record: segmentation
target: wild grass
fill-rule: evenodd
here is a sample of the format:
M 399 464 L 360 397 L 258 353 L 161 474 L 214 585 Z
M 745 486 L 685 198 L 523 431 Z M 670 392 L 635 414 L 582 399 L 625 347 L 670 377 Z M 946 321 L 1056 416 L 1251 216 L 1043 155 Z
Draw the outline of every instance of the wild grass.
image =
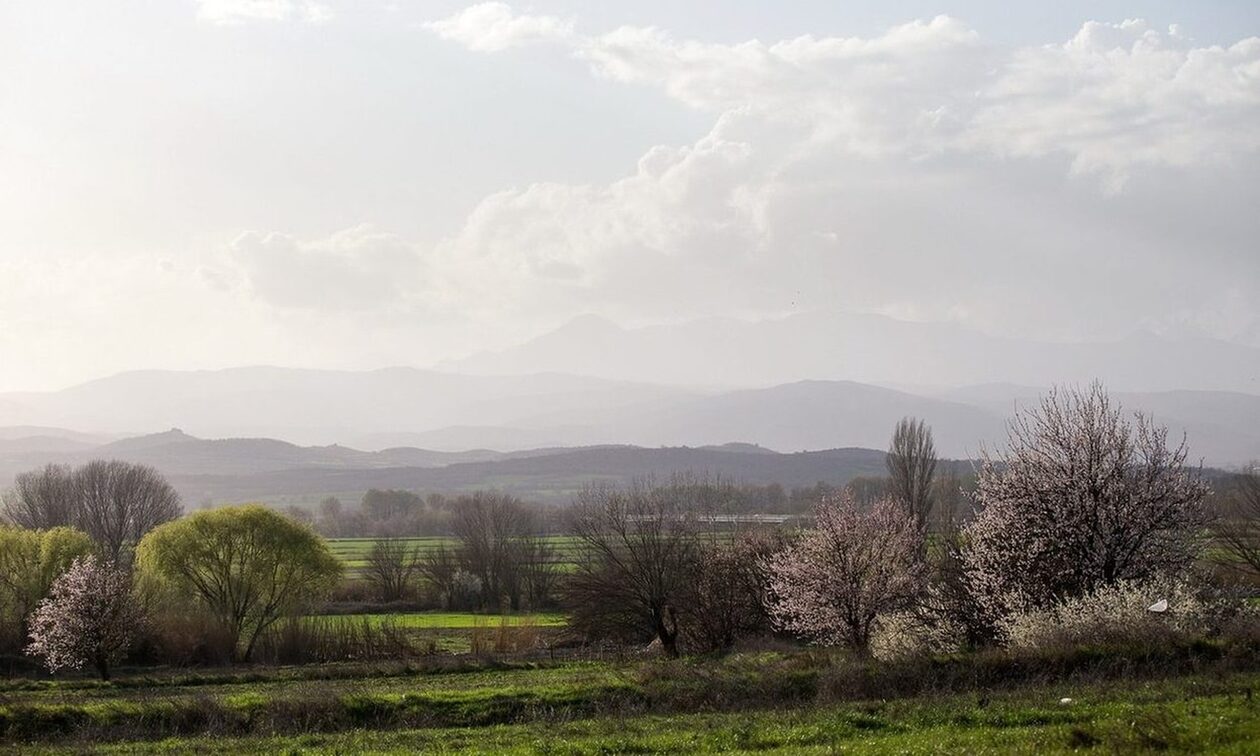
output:
M 355 730 L 282 736 L 173 738 L 144 744 L 144 750 L 165 753 L 401 753 L 436 752 L 560 754 L 655 753 L 787 753 L 816 754 L 842 752 L 917 754 L 954 753 L 1065 753 L 1089 750 L 1105 753 L 1164 751 L 1175 753 L 1251 753 L 1260 736 L 1260 698 L 1251 694 L 1260 684 L 1260 674 L 1246 673 L 1223 676 L 1197 676 L 1143 683 L 1062 683 L 1025 687 L 1013 692 L 978 695 L 973 693 L 895 700 L 881 700 L 735 713 L 652 714 L 541 721 L 483 727 L 448 727 L 389 730 Z M 104 753 L 133 753 L 136 745 L 120 743 L 99 748 Z
M 880 662 L 823 650 L 750 652 L 712 658 L 500 667 L 382 669 L 360 666 L 360 674 L 338 674 L 338 666 L 324 679 L 287 673 L 250 679 L 229 676 L 215 683 L 143 686 L 123 677 L 113 684 L 26 690 L 13 686 L 0 693 L 0 738 L 12 744 L 51 741 L 75 744 L 109 741 L 140 741 L 195 735 L 272 737 L 310 732 L 336 733 L 357 729 L 473 728 L 541 722 L 564 723 L 580 719 L 829 706 L 852 701 L 896 700 L 969 694 L 986 698 L 1031 686 L 1071 691 L 1123 679 L 1128 686 L 1183 676 L 1239 677 L 1254 686 L 1260 673 L 1260 645 L 1245 640 L 1201 642 L 1157 647 L 1060 649 L 926 657 Z

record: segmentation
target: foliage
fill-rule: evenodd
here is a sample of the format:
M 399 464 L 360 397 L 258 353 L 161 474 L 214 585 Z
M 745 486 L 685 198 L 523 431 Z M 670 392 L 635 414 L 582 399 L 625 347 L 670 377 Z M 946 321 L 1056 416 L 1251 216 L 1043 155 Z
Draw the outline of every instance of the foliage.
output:
M 75 559 L 93 552 L 92 540 L 83 533 L 67 527 L 56 527 L 45 530 L 31 530 L 0 526 L 0 612 L 7 620 L 0 633 L 4 633 L 3 644 L 12 647 L 24 645 L 26 641 L 28 617 L 40 601 L 46 597 L 56 579 L 71 566 Z
M 1217 632 L 1224 619 L 1237 613 L 1238 608 L 1230 602 L 1205 596 L 1200 588 L 1183 578 L 1156 577 L 1138 581 L 1122 581 L 1099 587 L 1085 594 L 1065 599 L 1049 607 L 1013 613 L 1001 621 L 1003 635 L 1011 647 L 1046 648 L 1084 644 L 1139 643 L 1151 644 L 1174 636 L 1195 637 Z M 1150 610 L 1158 602 L 1167 602 L 1167 610 L 1160 612 Z
M 247 505 L 198 512 L 155 529 L 143 539 L 138 550 L 140 569 L 161 587 L 186 601 L 191 596 L 211 612 L 229 635 L 240 659 L 248 662 L 260 634 L 282 617 L 294 614 L 328 594 L 340 578 L 343 569 L 323 540 L 308 527 L 259 505 Z
M 179 516 L 181 509 L 179 497 L 167 481 L 154 468 L 116 460 L 94 460 L 76 469 L 55 465 L 17 476 L 14 493 L 5 499 L 5 512 L 8 519 L 23 527 L 44 528 L 56 526 L 72 526 L 88 534 L 96 543 L 104 556 L 114 562 L 123 559 L 145 533 L 160 524 Z
M 89 665 L 95 668 L 103 680 L 108 680 L 111 667 L 121 660 L 144 618 L 133 594 L 131 573 L 94 556 L 76 558 L 68 570 L 55 580 L 47 597 L 38 606 L 31 618 L 29 654 L 43 658 L 49 670 L 55 672 L 63 668 L 78 669 Z
M 1134 428 L 1097 383 L 1087 391 L 1055 390 L 1043 399 L 1039 408 L 1022 413 L 1010 423 L 1008 449 L 1000 455 L 985 454 L 975 497 L 981 511 L 966 529 L 966 571 L 987 611 L 996 619 L 1011 611 L 1041 607 L 1124 580 L 1140 580 L 1159 573 L 1177 573 L 1191 564 L 1199 548 L 1199 532 L 1205 521 L 1203 502 L 1208 490 L 1197 474 L 1186 467 L 1187 446 L 1168 447 L 1166 430 L 1139 414 Z
M 897 503 L 888 498 L 877 502 L 868 512 L 860 512 L 849 494 L 825 499 L 815 510 L 815 527 L 765 563 L 769 576 L 770 614 L 782 628 L 821 643 L 844 645 L 860 653 L 868 653 L 873 632 L 882 616 L 910 608 L 923 591 L 927 571 L 921 557 L 923 535 L 912 517 Z

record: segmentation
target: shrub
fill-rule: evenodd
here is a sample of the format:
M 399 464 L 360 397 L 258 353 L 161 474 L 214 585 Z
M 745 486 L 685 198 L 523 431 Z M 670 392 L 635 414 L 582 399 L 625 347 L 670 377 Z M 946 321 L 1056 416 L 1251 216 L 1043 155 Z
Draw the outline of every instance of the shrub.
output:
M 1205 596 L 1185 579 L 1152 578 L 1138 581 L 1122 581 L 1097 588 L 1083 595 L 1062 600 L 1048 607 L 1015 612 L 1002 620 L 999 627 L 1009 646 L 1019 648 L 1053 648 L 1083 645 L 1158 645 L 1180 638 L 1202 637 L 1217 632 L 1227 617 L 1237 610 L 1228 603 Z M 1159 601 L 1167 601 L 1167 610 L 1162 613 L 1150 610 Z

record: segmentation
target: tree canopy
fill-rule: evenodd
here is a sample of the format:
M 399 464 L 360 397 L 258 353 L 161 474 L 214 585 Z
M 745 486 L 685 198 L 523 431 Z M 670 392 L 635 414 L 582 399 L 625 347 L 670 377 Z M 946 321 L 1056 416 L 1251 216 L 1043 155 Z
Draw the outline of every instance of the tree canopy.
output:
M 293 614 L 327 595 L 340 579 L 342 567 L 323 539 L 306 526 L 259 505 L 243 505 L 198 512 L 155 528 L 141 542 L 137 552 L 139 570 L 161 588 L 196 597 L 224 627 L 240 660 L 248 661 L 261 634 L 280 618 Z

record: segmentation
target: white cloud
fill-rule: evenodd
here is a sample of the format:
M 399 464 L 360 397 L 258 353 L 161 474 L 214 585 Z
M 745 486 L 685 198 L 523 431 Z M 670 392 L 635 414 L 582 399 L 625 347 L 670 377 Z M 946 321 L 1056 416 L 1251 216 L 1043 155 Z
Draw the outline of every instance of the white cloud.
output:
M 1260 39 L 1247 39 L 1228 47 L 1196 47 L 1176 30 L 1156 31 L 1139 22 L 1087 24 L 1067 43 L 1013 50 L 988 43 L 960 21 L 942 17 L 898 26 L 873 39 L 806 36 L 776 43 L 715 44 L 676 39 L 660 29 L 623 27 L 601 35 L 544 34 L 610 80 L 652 86 L 676 101 L 714 116 L 711 132 L 688 147 L 656 146 L 645 153 L 633 174 L 602 185 L 538 184 L 489 196 L 433 254 L 445 300 L 486 316 L 589 311 L 656 319 L 707 314 L 758 314 L 829 305 L 961 322 L 991 331 L 1056 338 L 1097 338 L 1159 321 L 1167 310 L 1216 333 L 1215 301 L 1224 286 L 1245 278 L 1243 302 L 1260 295 L 1260 262 L 1247 253 L 1247 235 L 1218 235 L 1203 218 L 1221 213 L 1217 194 L 1191 192 L 1224 176 L 1247 176 L 1260 144 Z M 492 27 L 536 27 L 543 21 L 496 5 Z M 438 32 L 478 50 L 507 49 L 473 34 Z M 1222 265 L 1205 267 L 1200 256 L 1209 242 Z M 1255 304 L 1230 316 L 1260 323 Z M 1186 228 L 1170 234 L 1160 227 L 1180 223 Z M 1256 194 L 1254 177 L 1240 181 Z
M 550 16 L 516 15 L 507 4 L 500 2 L 487 2 L 471 6 L 445 19 L 428 23 L 424 25 L 442 38 L 458 42 L 472 50 L 480 52 L 496 52 L 540 41 L 564 40 L 570 37 L 573 29 L 573 21 Z
M 333 14 L 329 7 L 313 0 L 198 0 L 199 9 L 198 14 L 200 19 L 217 24 L 236 24 L 260 21 L 286 21 L 293 20 L 317 24 L 332 20 Z
M 286 234 L 246 232 L 230 245 L 230 257 L 241 272 L 248 289 L 268 303 L 282 307 L 327 311 L 372 310 L 396 307 L 421 289 L 421 259 L 416 249 L 395 235 L 379 232 L 369 226 L 361 226 L 343 231 L 321 240 L 306 243 Z M 221 288 L 224 284 L 222 271 L 207 270 L 202 273 L 208 283 Z

